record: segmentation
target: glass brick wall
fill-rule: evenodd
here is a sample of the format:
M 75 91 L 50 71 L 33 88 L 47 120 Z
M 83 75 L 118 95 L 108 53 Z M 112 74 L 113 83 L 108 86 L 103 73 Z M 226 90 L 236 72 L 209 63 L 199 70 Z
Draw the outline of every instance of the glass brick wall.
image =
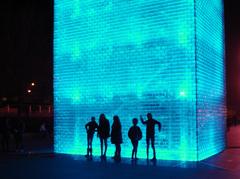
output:
M 119 115 L 122 125 L 123 140 L 122 157 L 130 157 L 132 147 L 127 135 L 128 130 L 132 124 L 132 118 L 144 115 L 145 119 L 148 112 L 152 113 L 154 118 L 162 122 L 162 130 L 159 134 L 156 127 L 156 147 L 158 159 L 177 160 L 198 160 L 197 149 L 204 145 L 202 141 L 208 134 L 196 135 L 201 132 L 196 128 L 200 123 L 200 115 L 201 105 L 196 100 L 201 98 L 205 83 L 196 83 L 196 79 L 200 80 L 202 72 L 200 60 L 196 63 L 196 57 L 200 56 L 202 50 L 200 38 L 195 32 L 202 33 L 196 26 L 199 18 L 193 14 L 201 14 L 199 6 L 192 0 L 103 0 L 55 0 L 54 33 L 54 114 L 55 121 L 54 128 L 54 149 L 56 153 L 79 154 L 86 154 L 86 132 L 84 127 L 93 115 L 98 119 L 100 114 L 104 112 L 112 125 L 114 115 Z M 139 125 L 143 132 L 143 139 L 139 142 L 138 158 L 146 158 L 146 142 L 145 127 L 139 121 Z M 93 155 L 100 155 L 100 147 L 99 140 L 95 135 L 93 145 Z M 109 141 L 108 156 L 113 156 L 114 147 Z M 218 100 L 222 99 L 221 88 L 225 83 L 219 85 Z M 202 132 L 213 130 L 217 125 L 213 124 Z M 222 71 L 218 71 L 220 75 L 216 80 L 216 84 L 220 83 L 217 79 L 221 80 Z M 214 152 L 207 152 L 202 158 Z M 219 63 L 223 59 L 219 55 Z M 198 86 L 203 89 L 196 90 Z M 212 145 L 212 151 L 216 148 Z M 201 150 L 206 151 L 203 146 Z M 199 63 L 200 67 L 196 68 Z
M 225 79 L 224 46 L 224 23 L 223 0 L 198 0 L 196 3 L 196 41 L 197 49 L 196 47 L 197 81 L 197 104 L 198 148 L 198 156 L 199 160 L 203 159 L 219 152 L 225 148 Z

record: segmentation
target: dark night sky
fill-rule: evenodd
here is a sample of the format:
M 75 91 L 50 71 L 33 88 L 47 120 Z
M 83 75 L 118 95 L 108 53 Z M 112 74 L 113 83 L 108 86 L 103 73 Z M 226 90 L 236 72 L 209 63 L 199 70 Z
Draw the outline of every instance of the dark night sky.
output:
M 227 99 L 228 107 L 240 111 L 240 10 L 239 12 L 240 6 L 238 5 L 238 1 L 234 0 L 225 0 L 225 33 L 226 45 L 225 43 L 226 49 L 226 60 L 227 82 Z
M 19 1 L 15 0 L 7 0 L 2 2 L 1 3 L 0 16 L 2 20 L 1 33 L 1 49 L 0 72 L 0 81 L 1 85 L 0 90 L 0 96 L 17 96 L 22 93 L 23 90 L 27 88 L 28 83 L 32 81 L 36 81 L 38 85 L 38 95 L 43 99 L 47 98 L 52 95 L 52 77 L 53 57 L 52 48 L 53 26 L 53 0 L 23 0 Z M 237 92 L 240 90 L 240 41 L 240 14 L 239 7 L 236 0 L 226 0 L 225 5 L 226 52 L 227 72 L 227 99 L 229 107 L 235 106 L 236 109 L 240 104 L 240 93 Z
M 25 92 L 27 87 L 31 81 L 35 81 L 37 84 L 35 91 L 42 99 L 51 96 L 52 92 L 52 55 L 53 9 L 53 0 L 23 0 L 19 1 L 13 0 L 8 0 L 1 4 L 1 16 L 3 16 L 3 25 L 1 30 L 3 35 L 1 45 L 2 52 L 0 64 L 1 68 L 0 82 L 1 82 L 0 96 L 17 96 L 22 93 Z

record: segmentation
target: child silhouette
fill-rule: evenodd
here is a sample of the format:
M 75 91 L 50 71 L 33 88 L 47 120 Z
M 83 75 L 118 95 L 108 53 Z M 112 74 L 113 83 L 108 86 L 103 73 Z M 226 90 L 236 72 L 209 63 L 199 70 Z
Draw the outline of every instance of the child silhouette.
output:
M 142 132 L 140 128 L 140 127 L 137 126 L 138 120 L 139 119 L 135 118 L 132 120 L 133 126 L 129 129 L 128 134 L 128 136 L 130 139 L 133 146 L 132 155 L 132 160 L 135 160 L 133 159 L 137 160 L 137 151 L 139 139 L 140 141 L 142 137 Z

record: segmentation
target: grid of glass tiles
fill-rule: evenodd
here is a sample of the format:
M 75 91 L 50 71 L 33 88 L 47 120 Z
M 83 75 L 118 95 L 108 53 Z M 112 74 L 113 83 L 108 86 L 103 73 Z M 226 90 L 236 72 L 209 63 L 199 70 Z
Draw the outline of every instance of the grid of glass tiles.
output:
M 152 112 L 154 118 L 162 122 L 162 129 L 160 133 L 156 132 L 156 147 L 158 159 L 177 160 L 189 160 L 193 161 L 207 157 L 222 150 L 224 146 L 223 137 L 224 131 L 214 131 L 219 126 L 223 127 L 224 119 L 222 115 L 217 116 L 212 113 L 224 104 L 223 36 L 222 27 L 222 2 L 215 0 L 211 5 L 219 10 L 217 14 L 210 10 L 208 15 L 203 13 L 205 0 L 197 0 L 196 4 L 193 0 L 85 0 L 55 0 L 54 33 L 54 98 L 55 116 L 54 133 L 55 138 L 54 147 L 56 153 L 81 154 L 86 154 L 86 137 L 85 124 L 89 121 L 91 116 L 98 118 L 101 113 L 105 113 L 111 124 L 113 115 L 119 115 L 122 125 L 123 140 L 122 149 L 122 156 L 131 157 L 131 143 L 127 136 L 127 132 L 131 125 L 132 118 Z M 212 14 L 220 18 L 214 26 L 220 32 L 208 37 L 204 24 Z M 146 158 L 145 126 L 138 123 L 143 132 L 143 139 L 139 142 L 138 158 Z M 218 75 L 213 84 L 205 78 L 208 74 L 216 72 L 206 70 L 214 64 Z M 100 155 L 99 139 L 95 136 L 93 144 L 93 155 Z M 214 97 L 204 95 L 206 90 L 212 90 L 212 85 L 218 89 Z M 109 141 L 108 156 L 112 156 L 114 152 L 114 147 Z M 214 38 L 218 38 L 217 45 L 212 44 Z M 204 145 L 205 141 L 212 142 L 209 147 Z M 205 54 L 206 50 L 214 51 L 212 56 L 209 51 Z M 205 85 L 209 85 L 209 89 L 205 89 Z M 206 49 L 206 44 L 212 48 Z M 216 63 L 213 58 L 219 59 Z M 202 154 L 198 155 L 198 149 Z M 212 137 L 208 138 L 209 133 Z
M 200 160 L 217 153 L 221 151 L 225 148 L 225 90 L 224 49 L 224 27 L 223 2 L 220 0 L 198 0 L 196 3 L 196 32 L 197 38 L 196 42 L 197 46 L 196 52 L 197 76 L 197 117 L 198 151 L 198 159 Z

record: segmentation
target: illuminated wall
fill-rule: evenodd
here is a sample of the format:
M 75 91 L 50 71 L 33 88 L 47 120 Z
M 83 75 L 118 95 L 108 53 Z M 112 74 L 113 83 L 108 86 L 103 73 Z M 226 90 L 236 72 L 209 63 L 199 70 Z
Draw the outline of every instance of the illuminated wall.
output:
M 56 153 L 79 154 L 86 154 L 86 132 L 84 126 L 89 121 L 91 116 L 99 117 L 100 113 L 105 113 L 111 124 L 113 115 L 119 115 L 123 130 L 122 157 L 131 157 L 131 143 L 127 136 L 128 130 L 132 124 L 132 118 L 152 112 L 154 118 L 162 122 L 162 129 L 161 133 L 156 132 L 157 159 L 196 161 L 210 156 L 223 150 L 225 146 L 224 139 L 225 132 L 224 101 L 225 88 L 224 79 L 224 51 L 223 16 L 223 5 L 222 0 L 115 0 L 55 0 L 54 33 L 54 104 L 55 110 L 54 114 L 55 120 L 54 134 L 55 138 L 54 147 Z M 139 143 L 138 158 L 146 158 L 145 126 L 138 122 L 143 132 L 143 138 Z M 99 139 L 95 136 L 93 144 L 93 155 L 100 155 Z M 108 156 L 113 156 L 114 148 L 109 141 Z
M 225 96 L 225 72 L 224 65 L 225 67 L 224 58 L 224 30 L 223 3 L 219 0 L 198 0 L 196 3 L 196 48 L 196 71 L 197 75 L 196 79 L 197 83 L 197 113 L 198 159 L 200 160 L 217 153 L 225 148 L 225 117 L 224 112 Z

